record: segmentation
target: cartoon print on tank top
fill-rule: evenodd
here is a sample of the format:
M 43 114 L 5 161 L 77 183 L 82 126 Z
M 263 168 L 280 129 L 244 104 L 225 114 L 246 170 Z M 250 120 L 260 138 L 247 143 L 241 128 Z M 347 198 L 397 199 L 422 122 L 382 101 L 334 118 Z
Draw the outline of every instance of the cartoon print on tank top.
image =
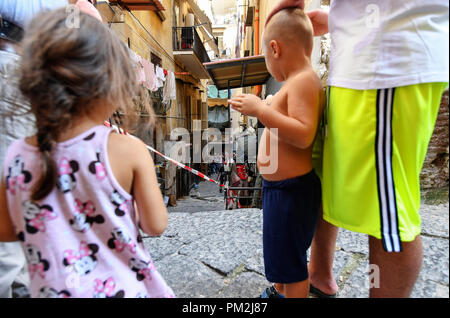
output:
M 101 224 L 105 222 L 105 220 L 103 216 L 99 214 L 95 215 L 96 209 L 94 205 L 90 200 L 83 203 L 80 199 L 75 199 L 75 203 L 76 205 L 75 209 L 74 218 L 69 220 L 71 227 L 76 231 L 84 233 L 90 229 L 94 223 Z
M 96 133 L 94 132 L 92 133 L 86 137 L 82 139 L 85 141 L 89 141 L 93 139 L 95 137 Z
M 67 290 L 63 290 L 59 292 L 53 288 L 49 287 L 41 287 L 38 294 L 38 298 L 68 298 L 72 295 Z
M 101 151 L 99 150 L 98 149 L 96 153 L 97 159 L 97 160 L 91 162 L 89 165 L 88 169 L 91 173 L 96 175 L 97 180 L 101 181 L 105 179 L 106 175 L 106 170 L 103 165 L 101 161 Z
M 116 206 L 115 213 L 118 216 L 123 216 L 127 213 L 129 212 L 127 204 L 131 201 L 130 200 L 126 200 L 117 190 L 115 190 L 111 193 L 110 198 L 112 203 Z
M 114 178 L 110 179 L 108 173 L 110 169 L 101 145 L 106 145 L 111 130 L 100 125 L 67 143 L 59 145 L 52 153 L 57 168 L 56 181 L 51 192 L 44 200 L 34 201 L 29 197 L 31 188 L 41 171 L 34 149 L 26 147 L 24 143 L 15 143 L 8 153 L 9 160 L 5 168 L 5 176 L 12 178 L 22 175 L 17 182 L 10 181 L 11 188 L 6 191 L 9 208 L 22 211 L 11 216 L 17 235 L 23 247 L 27 260 L 30 277 L 32 297 L 60 298 L 87 297 L 172 297 L 173 292 L 155 268 L 138 232 L 133 203 L 133 197 L 120 187 Z M 94 174 L 88 168 L 95 168 L 95 163 L 101 163 L 106 172 L 105 178 L 101 181 L 101 169 Z M 19 184 L 27 188 L 23 191 L 19 189 Z M 115 271 L 120 268 L 125 269 L 119 273 Z M 14 187 L 15 195 L 11 194 Z
M 10 192 L 13 195 L 15 195 L 17 189 L 22 190 L 26 190 L 25 184 L 30 182 L 32 180 L 32 176 L 29 171 L 25 170 L 23 158 L 18 154 L 13 160 L 8 169 L 8 174 L 6 177 L 6 190 Z
M 151 272 L 155 269 L 154 265 L 151 261 L 147 262 L 146 262 L 142 260 L 138 260 L 134 258 L 131 258 L 129 262 L 129 266 L 132 271 L 136 272 L 136 278 L 139 282 L 145 279 L 152 280 L 152 276 Z
M 27 244 L 24 250 L 28 265 L 28 268 L 30 275 L 31 280 L 37 273 L 41 278 L 45 278 L 45 272 L 50 268 L 50 264 L 47 260 L 43 258 L 41 252 L 38 247 L 32 244 Z
M 22 231 L 18 233 L 17 236 L 18 240 L 21 242 L 25 242 L 25 233 Z
M 94 289 L 95 291 L 93 295 L 94 298 L 124 298 L 125 294 L 124 290 L 119 290 L 119 291 L 115 293 L 116 283 L 113 277 L 108 277 L 107 279 L 103 281 L 100 279 L 95 279 L 94 284 Z
M 125 233 L 125 231 L 120 228 L 114 228 L 111 233 L 112 237 L 108 240 L 107 244 L 109 248 L 114 249 L 118 252 L 122 252 L 125 248 L 128 248 L 131 253 L 135 254 L 136 252 L 136 243 L 134 243 L 130 237 Z
M 76 183 L 75 173 L 79 170 L 79 165 L 77 161 L 73 160 L 69 161 L 67 158 L 63 157 L 58 164 L 58 173 L 57 188 L 64 193 L 70 192 L 75 189 Z
M 32 234 L 39 232 L 46 232 L 46 227 L 45 222 L 56 219 L 57 215 L 56 214 L 51 206 L 46 204 L 41 206 L 29 200 L 25 200 L 22 205 L 22 211 L 26 224 L 25 228 L 27 233 Z
M 64 256 L 63 263 L 64 266 L 72 266 L 77 273 L 81 275 L 86 275 L 92 272 L 96 267 L 98 262 L 95 254 L 99 251 L 99 246 L 96 244 L 88 244 L 84 241 L 81 241 L 80 245 L 78 250 L 65 250 L 63 253 Z

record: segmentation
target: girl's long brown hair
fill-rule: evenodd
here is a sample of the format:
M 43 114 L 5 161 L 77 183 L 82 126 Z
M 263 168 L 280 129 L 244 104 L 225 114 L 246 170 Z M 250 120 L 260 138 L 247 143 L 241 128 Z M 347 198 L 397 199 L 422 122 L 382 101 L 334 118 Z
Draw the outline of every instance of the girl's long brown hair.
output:
M 94 102 L 98 101 L 128 114 L 134 114 L 133 99 L 137 92 L 137 81 L 127 47 L 103 24 L 89 15 L 80 13 L 79 28 L 70 28 L 66 22 L 70 18 L 64 9 L 43 13 L 33 19 L 27 29 L 22 45 L 23 54 L 20 72 L 20 88 L 25 97 L 29 99 L 31 106 L 31 112 L 36 116 L 37 141 L 42 157 L 42 174 L 32 190 L 31 200 L 41 200 L 51 192 L 57 181 L 56 165 L 51 154 L 55 142 L 64 130 L 71 126 L 74 120 L 87 114 L 91 111 L 99 111 Z

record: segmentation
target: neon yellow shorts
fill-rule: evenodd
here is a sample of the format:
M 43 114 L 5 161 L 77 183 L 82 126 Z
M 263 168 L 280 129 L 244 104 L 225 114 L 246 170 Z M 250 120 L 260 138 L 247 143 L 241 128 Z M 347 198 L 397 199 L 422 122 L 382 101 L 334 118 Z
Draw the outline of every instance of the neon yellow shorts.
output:
M 387 89 L 373 90 L 357 90 L 334 87 L 330 87 L 323 155 L 323 218 L 329 223 L 353 231 L 367 234 L 383 241 L 384 249 L 388 252 L 401 252 L 403 242 L 409 242 L 414 240 L 421 230 L 420 207 L 420 174 L 434 128 L 440 104 L 441 96 L 448 83 L 426 83 Z
M 322 182 L 322 177 L 323 155 L 323 151 L 324 135 L 321 128 L 322 123 L 321 123 L 318 130 L 314 143 L 312 157 L 312 161 L 313 167 L 316 173 Z
M 318 176 L 322 183 L 322 177 L 323 171 L 322 173 L 323 161 L 323 152 L 325 133 L 325 129 L 327 117 L 327 113 L 328 109 L 326 107 L 320 120 L 316 136 L 314 142 L 313 146 L 312 159 L 313 168 Z M 329 92 L 329 87 L 326 91 L 326 96 L 327 104 L 328 106 L 329 98 L 328 100 Z

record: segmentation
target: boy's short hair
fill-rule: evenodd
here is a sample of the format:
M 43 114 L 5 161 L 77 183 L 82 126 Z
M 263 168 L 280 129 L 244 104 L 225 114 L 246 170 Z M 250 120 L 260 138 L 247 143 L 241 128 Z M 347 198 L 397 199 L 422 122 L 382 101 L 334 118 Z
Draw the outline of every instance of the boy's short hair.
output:
M 311 22 L 303 10 L 299 8 L 287 8 L 275 13 L 267 23 L 264 32 L 264 41 L 267 43 L 272 40 L 276 39 L 286 43 L 292 44 L 296 42 L 305 47 L 305 51 L 309 54 L 311 54 L 313 46 L 313 38 L 314 34 Z

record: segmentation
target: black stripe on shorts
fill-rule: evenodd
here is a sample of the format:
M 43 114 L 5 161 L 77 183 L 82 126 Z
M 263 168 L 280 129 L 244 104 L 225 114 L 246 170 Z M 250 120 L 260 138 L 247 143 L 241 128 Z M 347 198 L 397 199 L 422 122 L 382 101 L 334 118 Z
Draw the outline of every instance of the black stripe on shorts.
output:
M 384 249 L 388 252 L 401 252 L 402 250 L 398 221 L 398 215 L 392 165 L 392 145 L 393 141 L 392 130 L 393 102 L 394 98 L 395 88 L 381 89 L 377 91 L 377 123 L 375 149 L 376 159 L 377 183 L 378 195 L 380 210 L 380 221 L 381 235 Z

